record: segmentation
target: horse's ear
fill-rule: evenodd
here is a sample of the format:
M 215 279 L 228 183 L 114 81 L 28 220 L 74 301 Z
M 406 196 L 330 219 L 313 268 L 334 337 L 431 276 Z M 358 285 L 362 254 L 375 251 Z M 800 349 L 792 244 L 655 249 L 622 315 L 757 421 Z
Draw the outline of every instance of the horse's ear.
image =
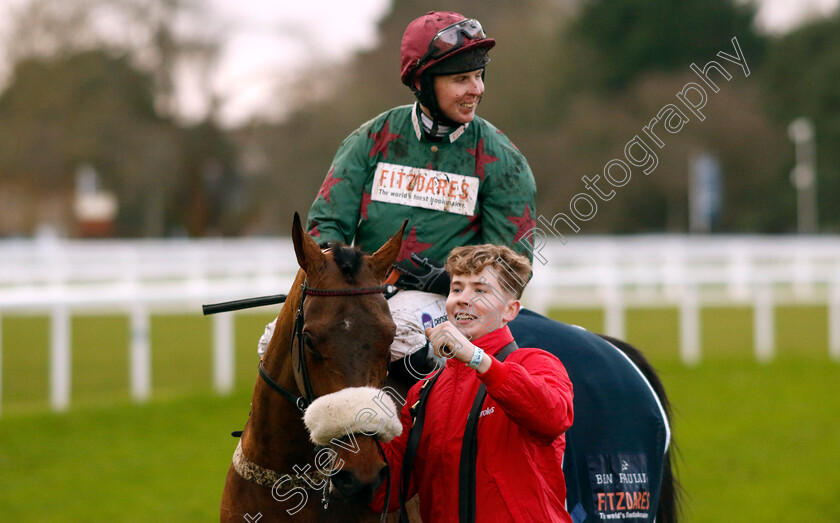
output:
M 405 220 L 399 231 L 395 234 L 378 250 L 370 257 L 370 266 L 379 280 L 382 282 L 399 254 L 403 237 L 404 231 L 409 220 Z
M 319 266 L 323 264 L 325 260 L 325 256 L 317 244 L 309 235 L 304 232 L 301 222 L 299 214 L 295 211 L 292 230 L 292 234 L 294 247 L 299 266 L 306 272 L 310 272 L 310 268 Z

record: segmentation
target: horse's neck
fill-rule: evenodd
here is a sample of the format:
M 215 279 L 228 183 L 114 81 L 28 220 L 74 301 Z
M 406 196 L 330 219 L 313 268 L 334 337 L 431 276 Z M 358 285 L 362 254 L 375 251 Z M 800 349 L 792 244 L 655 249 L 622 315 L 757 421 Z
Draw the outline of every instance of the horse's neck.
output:
M 302 415 L 290 401 L 273 389 L 262 379 L 258 377 L 252 399 L 251 412 L 246 429 L 243 433 L 243 445 L 247 457 L 261 466 L 279 471 L 291 471 L 294 464 L 304 465 L 301 459 L 306 459 L 314 450 L 302 421 Z M 280 314 L 280 318 L 272 341 L 267 348 L 263 361 L 264 367 L 268 375 L 284 388 L 293 394 L 301 395 L 294 378 L 293 368 L 289 348 L 292 342 L 295 317 L 301 296 L 301 285 L 306 275 L 300 270 Z

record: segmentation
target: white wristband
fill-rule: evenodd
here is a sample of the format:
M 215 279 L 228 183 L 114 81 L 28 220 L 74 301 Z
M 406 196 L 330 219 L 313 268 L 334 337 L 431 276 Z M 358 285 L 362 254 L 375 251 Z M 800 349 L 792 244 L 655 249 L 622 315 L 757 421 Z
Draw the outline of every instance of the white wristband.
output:
M 484 358 L 485 353 L 480 347 L 475 347 L 474 353 L 469 363 L 465 364 L 469 367 L 477 370 L 481 364 Z

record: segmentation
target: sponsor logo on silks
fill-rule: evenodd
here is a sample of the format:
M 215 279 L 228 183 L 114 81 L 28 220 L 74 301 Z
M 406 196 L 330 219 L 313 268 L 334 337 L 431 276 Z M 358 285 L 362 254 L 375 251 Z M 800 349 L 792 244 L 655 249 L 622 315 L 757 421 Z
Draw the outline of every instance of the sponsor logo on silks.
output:
M 645 454 L 604 454 L 587 456 L 587 462 L 592 489 L 595 521 L 616 519 L 646 521 L 650 520 L 651 498 Z
M 398 204 L 435 210 L 469 216 L 475 216 L 480 178 L 472 176 L 467 176 L 428 169 L 378 162 L 376 169 L 370 198 L 374 201 Z
M 428 313 L 424 312 L 421 316 L 421 319 L 424 330 L 425 329 L 434 327 L 434 322 L 432 316 Z
M 482 417 L 486 415 L 492 414 L 494 411 L 494 407 L 490 407 L 481 411 L 479 417 Z
M 432 328 L 442 323 L 448 319 L 446 314 L 441 315 L 433 318 L 432 315 L 427 312 L 423 312 L 421 316 L 421 322 L 424 329 L 428 328 Z

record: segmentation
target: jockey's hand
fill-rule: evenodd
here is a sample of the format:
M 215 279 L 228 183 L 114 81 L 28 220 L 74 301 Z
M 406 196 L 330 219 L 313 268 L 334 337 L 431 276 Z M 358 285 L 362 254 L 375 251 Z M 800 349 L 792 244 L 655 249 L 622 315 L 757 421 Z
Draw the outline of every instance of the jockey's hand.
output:
M 438 294 L 445 296 L 449 293 L 450 278 L 448 274 L 442 266 L 426 258 L 421 257 L 415 253 L 411 253 L 411 259 L 417 266 L 406 269 L 401 266 L 399 270 L 401 274 L 396 283 L 399 288 L 410 290 L 416 290 Z
M 475 351 L 475 347 L 463 333 L 453 324 L 449 321 L 446 321 L 432 328 L 427 328 L 425 332 L 430 344 L 434 350 L 436 356 L 446 358 L 453 358 L 464 363 L 470 362 Z

